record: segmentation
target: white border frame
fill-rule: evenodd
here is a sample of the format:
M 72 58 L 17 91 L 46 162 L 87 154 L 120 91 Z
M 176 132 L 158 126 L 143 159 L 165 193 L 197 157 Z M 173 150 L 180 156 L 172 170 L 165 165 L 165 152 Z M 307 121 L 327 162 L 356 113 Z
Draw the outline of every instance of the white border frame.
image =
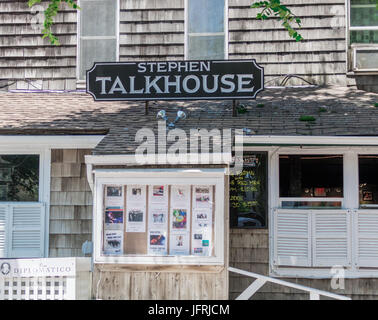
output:
M 229 59 L 229 25 L 228 27 L 229 21 L 229 0 L 224 0 L 224 6 L 225 4 L 224 13 L 224 59 L 227 60 Z M 188 11 L 188 1 L 191 1 L 189 0 L 185 0 L 184 5 L 184 60 L 188 60 L 188 40 L 189 36 L 188 27 L 188 18 L 189 20 Z M 216 33 L 211 33 L 211 35 L 212 35 Z
M 225 235 L 225 206 L 224 201 L 225 169 L 102 169 L 100 170 L 94 170 L 95 177 L 93 233 L 94 251 L 94 263 L 144 264 L 167 265 L 225 265 L 225 250 L 224 241 Z M 101 252 L 102 242 L 103 218 L 103 186 L 107 184 L 136 184 L 134 183 L 150 185 L 152 182 L 152 176 L 159 179 L 159 184 L 187 184 L 196 185 L 200 184 L 209 185 L 215 185 L 215 201 L 216 205 L 214 227 L 214 236 L 215 256 L 210 257 L 194 256 L 150 256 L 140 255 L 118 256 L 104 256 Z

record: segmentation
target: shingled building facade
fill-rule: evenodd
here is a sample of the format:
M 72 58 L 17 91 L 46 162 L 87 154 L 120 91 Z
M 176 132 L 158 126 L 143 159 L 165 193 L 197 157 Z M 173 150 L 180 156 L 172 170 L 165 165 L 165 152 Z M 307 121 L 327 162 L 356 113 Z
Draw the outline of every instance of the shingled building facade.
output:
M 0 1 L 0 192 L 0 259 L 70 257 L 93 256 L 92 298 L 105 299 L 234 299 L 249 286 L 253 279 L 227 271 L 231 267 L 279 278 L 358 299 L 376 299 L 378 271 L 378 108 L 378 22 L 375 1 L 365 0 L 332 1 L 288 0 L 287 5 L 302 21 L 301 33 L 304 39 L 301 43 L 291 39 L 278 20 L 259 21 L 249 1 L 223 0 L 81 0 L 77 12 L 63 5 L 53 28 L 61 43 L 58 47 L 41 38 L 42 14 L 46 1 L 30 10 L 25 0 Z M 222 60 L 255 59 L 264 69 L 266 89 L 253 100 L 176 101 L 132 102 L 98 102 L 85 92 L 86 71 L 96 62 Z M 167 161 L 139 163 L 134 156 L 144 141 L 137 138 L 142 129 L 154 133 L 157 145 L 160 125 L 157 115 L 162 109 L 169 119 L 175 119 L 178 111 L 185 111 L 186 117 L 174 125 L 189 137 L 193 130 L 243 131 L 244 168 L 236 177 L 228 174 L 235 163 L 236 139 L 232 134 L 232 149 L 222 148 L 222 159 L 194 164 L 190 161 L 173 164 Z M 301 292 L 267 284 L 254 295 L 252 299 L 301 299 L 305 297 Z M 333 268 L 343 272 L 344 287 L 332 287 Z M 179 204 L 187 225 L 173 222 Z M 106 213 L 124 212 L 121 220 L 109 222 Z M 165 222 L 156 222 L 153 210 L 167 216 Z M 211 225 L 209 233 L 200 231 L 200 222 Z M 82 251 L 85 243 L 93 243 L 93 251 Z M 189 193 L 186 203 L 174 193 Z M 145 205 L 131 199 L 143 194 Z M 166 150 L 177 140 L 166 138 Z M 206 208 L 206 195 L 208 191 L 212 205 Z M 166 242 L 157 243 L 159 238 L 163 232 Z M 165 202 L 156 200 L 164 191 Z M 195 245 L 204 236 L 200 249 Z M 145 217 L 139 222 L 138 213 Z

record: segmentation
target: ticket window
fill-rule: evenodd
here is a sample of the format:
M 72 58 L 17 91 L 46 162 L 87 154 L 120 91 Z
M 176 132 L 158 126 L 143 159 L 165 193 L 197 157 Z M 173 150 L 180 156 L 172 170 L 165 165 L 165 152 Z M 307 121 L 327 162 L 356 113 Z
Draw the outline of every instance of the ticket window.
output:
M 214 174 L 208 173 L 203 175 L 199 172 L 195 174 L 196 178 L 191 174 L 177 173 L 170 177 L 163 178 L 159 175 L 155 179 L 152 171 L 148 178 L 145 173 L 132 174 L 126 171 L 122 173 L 126 178 L 98 177 L 96 185 L 96 239 L 95 243 L 96 259 L 100 261 L 109 261 L 131 263 L 157 263 L 166 264 L 177 263 L 200 264 L 223 264 L 224 234 L 224 172 Z

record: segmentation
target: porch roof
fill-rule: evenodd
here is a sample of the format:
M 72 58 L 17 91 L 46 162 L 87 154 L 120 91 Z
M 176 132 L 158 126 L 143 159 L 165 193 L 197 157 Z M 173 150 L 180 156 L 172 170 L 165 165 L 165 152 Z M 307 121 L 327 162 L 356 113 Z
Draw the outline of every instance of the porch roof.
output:
M 178 122 L 175 128 L 184 129 L 188 135 L 190 129 L 204 128 L 210 130 L 215 128 L 221 130 L 225 128 L 237 129 L 248 128 L 254 135 L 327 136 L 378 136 L 378 108 L 374 107 L 378 100 L 378 94 L 344 87 L 313 87 L 311 88 L 295 88 L 267 89 L 258 96 L 256 100 L 241 100 L 240 104 L 246 107 L 247 113 L 238 113 L 237 117 L 232 117 L 232 101 L 161 101 L 149 103 L 149 115 L 144 114 L 145 107 L 144 102 L 95 102 L 90 95 L 83 93 L 60 93 L 0 92 L 0 135 L 27 135 L 106 134 L 104 138 L 93 151 L 93 154 L 133 154 L 140 143 L 135 141 L 135 133 L 142 128 L 151 128 L 157 136 L 157 122 L 156 115 L 159 110 L 166 110 L 169 121 L 174 120 L 177 111 L 181 109 L 187 113 L 187 119 Z M 313 116 L 315 121 L 300 121 L 301 116 Z M 264 106 L 257 107 L 257 103 Z

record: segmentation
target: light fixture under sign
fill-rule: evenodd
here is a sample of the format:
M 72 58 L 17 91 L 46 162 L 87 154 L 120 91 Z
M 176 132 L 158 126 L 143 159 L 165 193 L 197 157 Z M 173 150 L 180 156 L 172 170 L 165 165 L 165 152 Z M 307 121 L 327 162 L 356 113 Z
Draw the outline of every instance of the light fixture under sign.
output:
M 167 125 L 168 129 L 172 129 L 175 128 L 175 124 L 180 120 L 182 120 L 186 119 L 187 116 L 185 112 L 181 110 L 179 110 L 175 119 L 173 122 L 171 122 Z M 168 120 L 168 118 L 166 114 L 165 110 L 160 110 L 157 114 L 157 118 L 160 118 L 166 121 Z

